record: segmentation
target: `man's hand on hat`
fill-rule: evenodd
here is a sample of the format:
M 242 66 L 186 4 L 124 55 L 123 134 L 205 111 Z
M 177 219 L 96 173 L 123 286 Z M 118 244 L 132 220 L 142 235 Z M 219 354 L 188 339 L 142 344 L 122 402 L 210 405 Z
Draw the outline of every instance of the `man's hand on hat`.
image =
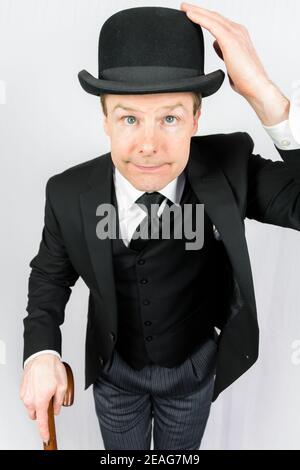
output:
M 225 63 L 231 87 L 238 93 L 246 97 L 251 97 L 256 96 L 257 92 L 270 81 L 266 72 L 254 48 L 247 30 L 243 25 L 234 22 L 226 18 L 217 12 L 186 3 L 181 3 L 181 9 L 185 12 L 189 19 L 208 30 L 216 39 L 213 44 L 215 50 L 217 54 Z
M 183 2 L 180 6 L 190 20 L 208 30 L 216 39 L 213 44 L 215 50 L 218 56 L 224 61 L 227 71 L 230 84 L 233 90 L 244 97 L 251 105 L 264 125 L 271 126 L 283 120 L 288 119 L 290 102 L 269 78 L 261 62 L 253 45 L 249 34 L 245 26 L 232 21 L 218 13 L 198 6 Z

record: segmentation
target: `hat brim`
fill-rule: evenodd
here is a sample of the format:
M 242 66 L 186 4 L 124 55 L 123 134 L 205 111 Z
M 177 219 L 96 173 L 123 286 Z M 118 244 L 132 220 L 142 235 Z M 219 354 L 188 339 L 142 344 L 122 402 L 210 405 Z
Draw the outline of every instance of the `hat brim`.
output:
M 164 81 L 157 83 L 145 83 L 141 84 L 123 81 L 115 81 L 96 78 L 85 70 L 80 71 L 78 74 L 79 81 L 83 89 L 87 92 L 94 95 L 99 95 L 104 93 L 115 94 L 139 94 L 188 91 L 197 91 L 201 93 L 203 98 L 211 95 L 218 91 L 224 81 L 225 75 L 224 71 L 220 69 L 208 74 L 186 78 Z

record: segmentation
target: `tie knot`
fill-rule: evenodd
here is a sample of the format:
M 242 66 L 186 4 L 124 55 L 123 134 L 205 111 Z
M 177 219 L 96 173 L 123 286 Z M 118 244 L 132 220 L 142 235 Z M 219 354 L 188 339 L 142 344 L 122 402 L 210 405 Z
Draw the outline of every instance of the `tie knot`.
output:
M 165 198 L 165 196 L 158 192 L 155 191 L 150 193 L 146 192 L 139 197 L 135 202 L 140 205 L 141 204 L 142 204 L 146 207 L 149 214 L 151 214 L 151 206 L 152 204 L 156 204 L 160 205 Z M 144 207 L 141 208 L 144 209 Z

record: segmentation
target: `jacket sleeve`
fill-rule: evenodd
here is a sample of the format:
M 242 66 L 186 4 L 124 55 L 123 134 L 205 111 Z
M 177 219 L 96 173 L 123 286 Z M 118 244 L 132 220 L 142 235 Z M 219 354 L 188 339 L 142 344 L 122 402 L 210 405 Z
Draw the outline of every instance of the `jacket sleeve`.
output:
M 28 301 L 26 309 L 28 315 L 23 319 L 24 327 L 24 342 L 23 363 L 31 355 L 42 350 L 56 350 L 61 356 L 61 336 L 60 325 L 64 322 L 65 308 L 71 293 L 71 288 L 75 283 L 79 276 L 72 265 L 69 258 L 62 236 L 59 225 L 51 204 L 51 186 L 56 176 L 52 176 L 48 181 L 46 185 L 46 196 L 44 220 L 44 225 L 42 233 L 42 237 L 37 255 L 31 260 L 30 264 L 31 270 L 28 285 Z
M 300 230 L 300 149 L 288 150 L 284 150 L 280 149 L 275 146 L 283 161 L 273 161 L 270 159 L 266 159 L 257 154 L 253 154 L 254 143 L 249 134 L 245 133 L 249 146 L 248 171 L 248 177 L 246 217 L 250 219 L 254 219 L 264 223 Z

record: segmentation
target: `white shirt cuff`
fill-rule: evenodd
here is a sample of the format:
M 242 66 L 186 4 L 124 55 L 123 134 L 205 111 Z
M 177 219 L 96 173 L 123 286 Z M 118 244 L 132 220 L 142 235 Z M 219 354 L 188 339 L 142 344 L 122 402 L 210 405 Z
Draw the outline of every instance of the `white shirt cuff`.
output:
M 292 85 L 293 90 L 292 95 L 289 116 L 290 127 L 293 135 L 296 141 L 300 144 L 300 80 L 296 81 L 294 81 Z
M 300 149 L 300 80 L 292 83 L 293 91 L 292 96 L 290 102 L 290 106 L 289 117 L 288 119 L 277 124 L 272 126 L 267 126 L 263 125 L 264 128 L 277 147 L 278 148 L 284 150 L 293 150 Z
M 53 354 L 60 358 L 61 361 L 61 357 L 60 355 L 57 351 L 53 350 L 42 350 L 38 352 L 33 354 L 27 358 L 24 362 L 23 368 L 25 368 L 26 364 L 32 359 L 33 359 L 38 356 L 46 353 L 51 354 Z

